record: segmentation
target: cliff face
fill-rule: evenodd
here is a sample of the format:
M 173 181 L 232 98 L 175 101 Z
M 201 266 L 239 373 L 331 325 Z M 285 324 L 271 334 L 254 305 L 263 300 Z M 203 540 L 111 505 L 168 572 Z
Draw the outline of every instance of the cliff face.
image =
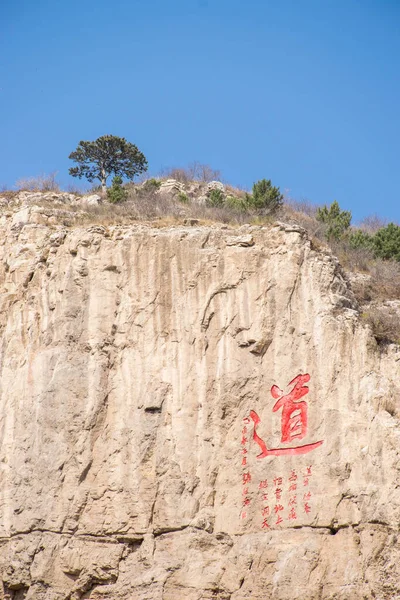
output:
M 139 600 L 285 600 L 397 598 L 400 593 L 400 545 L 397 540 L 400 518 L 398 389 L 400 353 L 392 346 L 382 353 L 358 316 L 354 301 L 337 263 L 331 256 L 314 250 L 302 231 L 278 225 L 271 228 L 177 227 L 163 230 L 144 226 L 67 228 L 41 224 L 28 209 L 2 218 L 1 294 L 0 517 L 0 569 L 4 598 L 46 600 L 110 599 Z

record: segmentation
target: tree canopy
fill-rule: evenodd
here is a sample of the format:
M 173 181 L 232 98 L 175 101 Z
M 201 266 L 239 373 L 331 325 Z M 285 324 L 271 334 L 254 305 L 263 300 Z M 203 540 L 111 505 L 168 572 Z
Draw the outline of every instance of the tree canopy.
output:
M 106 135 L 100 137 L 94 141 L 80 141 L 76 150 L 69 155 L 69 158 L 79 165 L 69 169 L 70 175 L 80 178 L 85 177 L 90 183 L 95 180 L 99 180 L 105 192 L 108 177 L 112 174 L 132 180 L 137 175 L 147 170 L 147 160 L 141 151 L 134 145 L 129 142 L 124 138 L 110 135 Z

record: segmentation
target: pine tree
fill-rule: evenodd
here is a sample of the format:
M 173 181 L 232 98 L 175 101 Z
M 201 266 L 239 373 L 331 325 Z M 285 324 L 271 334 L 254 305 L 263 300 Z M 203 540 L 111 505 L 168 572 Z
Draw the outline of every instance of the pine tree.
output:
M 246 194 L 246 201 L 249 207 L 265 211 L 269 213 L 274 213 L 278 211 L 278 209 L 282 207 L 283 203 L 283 196 L 278 187 L 272 185 L 271 180 L 263 179 L 253 184 L 252 195 Z
M 351 223 L 352 216 L 350 211 L 342 211 L 337 201 L 334 201 L 329 208 L 326 205 L 318 209 L 316 216 L 317 220 L 327 225 L 327 230 L 326 234 L 328 239 L 332 239 L 340 240 L 349 228 Z
M 140 152 L 136 146 L 126 141 L 126 139 L 110 135 L 105 135 L 92 142 L 88 141 L 80 141 L 76 150 L 69 155 L 69 158 L 79 165 L 68 170 L 71 176 L 80 178 L 84 177 L 91 182 L 96 179 L 100 181 L 103 191 L 106 191 L 106 185 L 108 177 L 113 173 L 116 175 L 132 180 L 135 176 L 147 170 L 147 161 L 144 155 Z

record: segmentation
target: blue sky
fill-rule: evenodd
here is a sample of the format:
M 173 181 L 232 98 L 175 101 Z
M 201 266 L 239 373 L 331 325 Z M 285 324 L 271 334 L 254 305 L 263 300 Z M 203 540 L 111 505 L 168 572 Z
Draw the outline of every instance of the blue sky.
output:
M 118 0 L 0 0 L 0 185 L 13 186 L 18 178 L 56 171 L 63 185 L 80 182 L 68 176 L 69 154 L 81 140 L 92 140 L 104 134 L 120 135 L 135 143 L 147 157 L 152 174 L 167 166 L 182 166 L 196 159 L 221 170 L 226 180 L 245 187 L 266 176 L 296 199 L 306 198 L 317 203 L 330 203 L 336 198 L 343 209 L 352 210 L 355 221 L 373 213 L 400 222 L 399 164 L 400 114 L 400 2 L 396 0 Z

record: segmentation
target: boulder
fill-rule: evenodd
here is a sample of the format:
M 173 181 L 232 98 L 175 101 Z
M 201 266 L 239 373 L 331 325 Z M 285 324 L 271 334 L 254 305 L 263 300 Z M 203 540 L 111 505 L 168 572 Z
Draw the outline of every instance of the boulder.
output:
M 211 181 L 211 182 L 207 184 L 207 194 L 208 194 L 213 190 L 218 190 L 224 193 L 225 195 L 226 191 L 225 187 L 223 183 L 218 181 Z
M 168 179 L 162 183 L 159 189 L 159 194 L 169 197 L 175 197 L 180 193 L 184 193 L 185 188 L 183 184 L 174 179 Z
M 101 196 L 96 194 L 91 194 L 93 195 L 83 196 L 81 199 L 80 203 L 89 206 L 95 206 L 101 204 L 102 204 L 102 200 Z

